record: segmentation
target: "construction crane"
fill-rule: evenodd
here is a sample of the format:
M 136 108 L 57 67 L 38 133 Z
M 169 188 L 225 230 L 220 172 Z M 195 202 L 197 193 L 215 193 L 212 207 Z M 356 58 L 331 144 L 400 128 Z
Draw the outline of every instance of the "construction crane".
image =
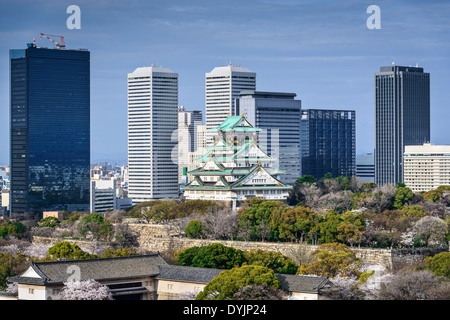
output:
M 40 33 L 40 39 L 41 41 L 43 36 L 55 44 L 58 49 L 60 48 L 64 48 L 65 46 L 64 38 L 63 36 L 55 35 L 47 35 L 43 33 Z M 59 37 L 59 42 L 57 42 L 53 39 L 50 37 Z

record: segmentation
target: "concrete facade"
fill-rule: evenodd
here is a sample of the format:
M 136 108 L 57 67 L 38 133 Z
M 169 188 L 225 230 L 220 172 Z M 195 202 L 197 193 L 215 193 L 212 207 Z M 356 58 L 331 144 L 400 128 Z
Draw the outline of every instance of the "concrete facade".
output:
M 450 185 L 450 145 L 444 145 L 425 144 L 419 145 L 405 146 L 404 161 L 403 170 L 404 168 L 404 184 L 414 192 L 428 191 L 433 190 L 443 185 Z

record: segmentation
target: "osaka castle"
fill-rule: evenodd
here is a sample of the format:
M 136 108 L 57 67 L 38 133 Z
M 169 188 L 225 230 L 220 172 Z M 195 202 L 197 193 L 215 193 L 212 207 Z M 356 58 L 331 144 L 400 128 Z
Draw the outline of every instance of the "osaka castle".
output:
M 259 147 L 258 138 L 261 129 L 252 126 L 243 116 L 230 116 L 219 126 L 208 131 L 213 135 L 213 144 L 205 149 L 206 153 L 196 160 L 200 167 L 187 172 L 189 184 L 183 186 L 185 199 L 197 199 L 221 201 L 227 201 L 234 208 L 248 198 L 257 197 L 273 200 L 285 201 L 292 186 L 285 185 L 276 178 L 285 172 L 276 168 L 277 159 L 271 157 Z

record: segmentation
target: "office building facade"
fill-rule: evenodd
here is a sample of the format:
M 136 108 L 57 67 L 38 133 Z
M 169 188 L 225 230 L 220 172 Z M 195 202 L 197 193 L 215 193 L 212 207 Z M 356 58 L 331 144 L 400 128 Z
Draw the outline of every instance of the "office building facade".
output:
M 216 67 L 210 72 L 205 74 L 205 123 L 208 130 L 218 127 L 229 116 L 233 114 L 235 98 L 238 98 L 241 90 L 256 90 L 256 74 L 244 67 L 230 65 L 226 66 Z M 211 141 L 209 136 L 209 141 Z
M 284 183 L 293 184 L 301 175 L 300 133 L 301 113 L 301 100 L 295 100 L 296 93 L 266 92 L 250 90 L 242 90 L 239 97 L 235 102 L 235 115 L 244 115 L 246 119 L 257 127 L 261 129 L 259 136 L 260 147 L 266 150 L 269 156 L 273 157 L 276 161 L 275 165 L 281 170 L 285 172 L 279 179 Z
M 374 153 L 365 153 L 363 154 L 357 154 L 356 157 L 356 176 L 360 178 L 364 183 L 374 183 L 375 181 L 375 172 L 374 157 Z
M 128 197 L 132 198 L 134 203 L 139 203 L 145 201 L 170 198 L 178 196 L 178 154 L 176 150 L 178 122 L 178 74 L 173 72 L 169 68 L 153 66 L 138 68 L 133 72 L 128 74 Z
M 197 127 L 202 125 L 203 120 L 201 111 L 196 110 L 190 111 L 186 110 L 182 105 L 178 109 L 178 167 L 179 183 L 181 183 L 186 174 L 189 163 L 189 152 L 194 152 L 197 148 Z
M 104 213 L 108 211 L 116 210 L 116 181 L 113 177 L 112 179 L 91 180 L 90 199 L 90 212 Z
M 423 68 L 398 66 L 393 65 L 380 68 L 380 72 L 375 73 L 375 173 L 376 177 L 375 181 L 378 185 L 403 183 L 403 155 L 405 145 L 421 145 L 430 141 L 430 74 L 424 72 Z
M 333 177 L 344 176 L 355 176 L 356 154 L 356 118 L 355 111 L 349 110 L 334 110 L 308 109 L 302 111 L 301 130 L 302 175 L 310 175 L 318 179 L 324 177 L 327 173 L 331 173 Z
M 405 146 L 404 159 L 404 184 L 414 192 L 430 191 L 444 185 L 450 185 L 450 145 L 437 145 L 426 143 L 422 145 Z
M 10 151 L 11 179 L 11 214 L 20 216 L 29 213 L 58 210 L 79 211 L 89 210 L 90 130 L 90 53 L 86 50 L 53 49 L 37 47 L 33 44 L 28 44 L 28 49 L 10 49 Z

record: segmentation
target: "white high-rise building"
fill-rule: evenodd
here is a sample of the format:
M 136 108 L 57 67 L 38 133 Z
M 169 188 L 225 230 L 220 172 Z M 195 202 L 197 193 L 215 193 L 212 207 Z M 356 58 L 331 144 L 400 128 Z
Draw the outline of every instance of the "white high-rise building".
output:
M 403 170 L 404 180 L 404 184 L 414 192 L 430 191 L 444 185 L 450 185 L 450 145 L 436 145 L 428 143 L 421 145 L 415 145 L 405 146 Z
M 225 119 L 233 114 L 235 101 L 234 100 L 239 97 L 239 93 L 243 90 L 256 90 L 256 74 L 244 67 L 230 65 L 227 66 L 217 67 L 210 72 L 205 74 L 205 122 L 207 130 L 215 128 L 222 124 Z M 208 141 L 210 141 L 210 137 L 208 135 Z
M 196 146 L 195 151 L 206 148 L 206 135 L 207 137 L 206 125 L 199 125 L 201 126 L 197 126 L 197 142 Z
M 185 109 L 184 106 L 179 106 L 178 111 L 178 165 L 179 183 L 183 183 L 183 177 L 186 177 L 186 173 L 189 162 L 189 152 L 194 152 L 197 148 L 197 127 L 202 125 L 202 115 L 201 111 L 195 110 L 190 111 Z
M 133 199 L 133 204 L 156 199 L 166 199 L 178 196 L 178 156 L 176 151 L 178 120 L 178 74 L 173 72 L 169 68 L 153 66 L 138 68 L 133 72 L 128 74 L 128 196 Z
M 103 213 L 109 210 L 116 210 L 116 180 L 113 178 L 106 180 L 91 180 L 90 193 L 90 212 L 93 213 L 95 212 L 99 213 Z

